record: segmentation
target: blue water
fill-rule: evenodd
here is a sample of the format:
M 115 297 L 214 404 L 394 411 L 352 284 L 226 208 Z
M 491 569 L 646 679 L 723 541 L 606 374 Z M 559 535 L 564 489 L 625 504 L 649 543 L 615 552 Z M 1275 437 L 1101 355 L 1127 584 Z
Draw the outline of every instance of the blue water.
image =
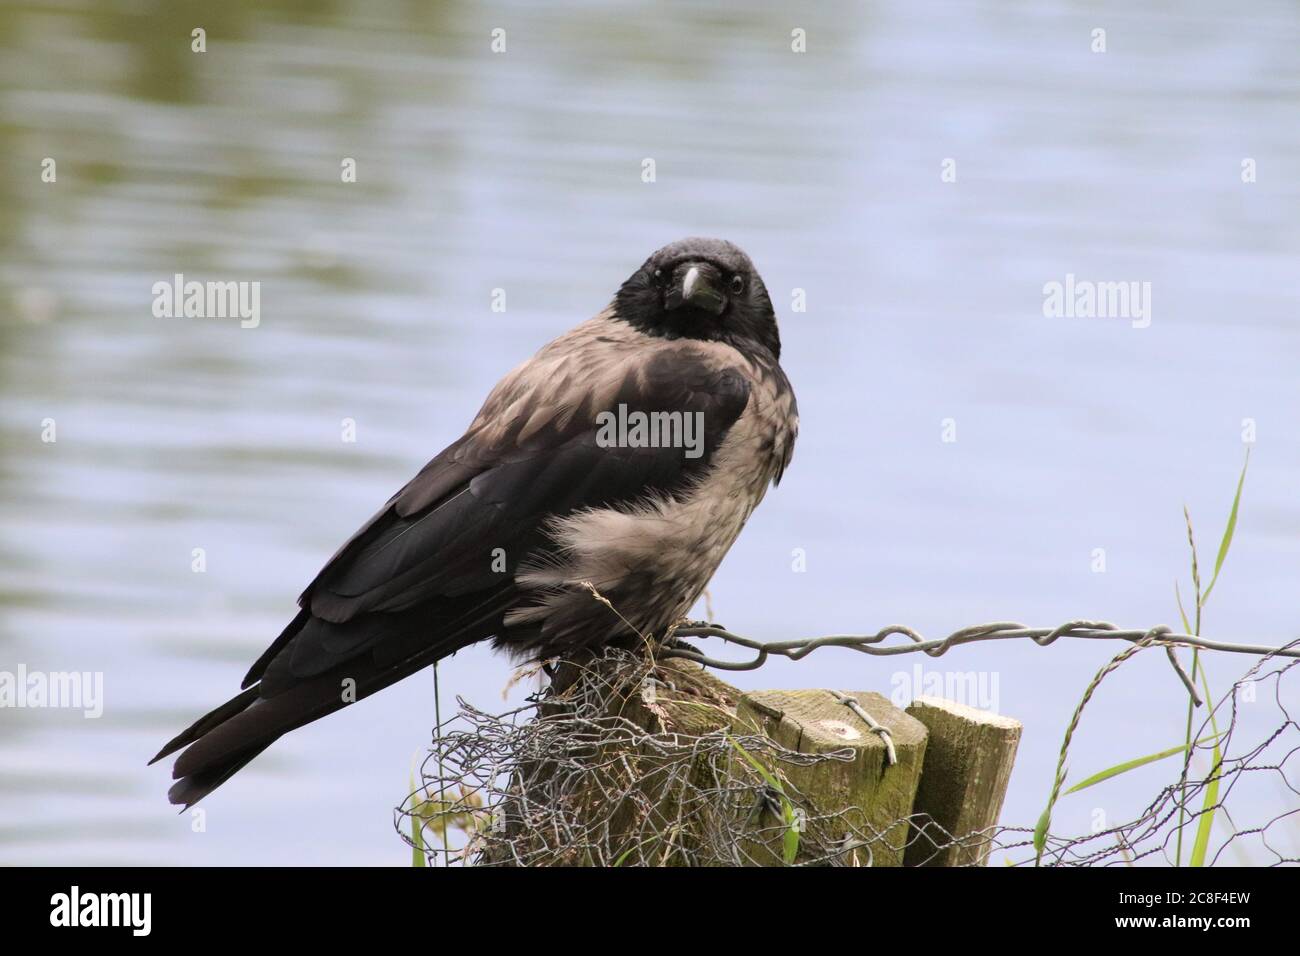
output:
M 550 338 L 597 311 L 652 249 L 687 234 L 724 235 L 751 253 L 775 299 L 803 423 L 793 467 L 756 514 L 710 588 L 715 617 L 739 632 L 771 640 L 908 624 L 934 636 L 987 619 L 1051 626 L 1075 617 L 1175 626 L 1174 579 L 1189 587 L 1183 505 L 1188 504 L 1210 566 L 1243 459 L 1242 419 L 1257 426 L 1237 537 L 1206 614 L 1207 635 L 1277 644 L 1300 636 L 1300 374 L 1300 125 L 1300 8 L 1261 1 L 1247 12 L 1198 1 L 1140 11 L 1122 3 L 828 3 L 794 14 L 779 5 L 438 3 L 83 3 L 0 4 L 0 669 L 103 671 L 104 717 L 54 710 L 0 710 L 0 862 L 408 863 L 391 821 L 434 724 L 431 673 L 284 740 L 206 803 L 205 831 L 166 805 L 167 768 L 143 766 L 164 739 L 226 696 L 292 613 L 294 598 L 336 546 L 426 460 L 459 434 L 497 378 Z M 1117 646 L 965 647 L 924 666 L 996 676 L 1000 711 L 1026 723 L 1002 822 L 1032 826 L 1047 796 L 1064 727 L 1086 683 Z M 1144 654 L 1104 683 L 1074 743 L 1070 779 L 1182 740 L 1186 697 L 1159 653 Z M 889 689 L 914 663 L 826 650 L 735 678 L 741 686 Z M 262 282 L 262 321 L 154 318 L 150 287 L 174 275 Z M 1066 277 L 1151 283 L 1151 321 L 1044 317 L 1042 287 Z M 1054 829 L 1075 834 L 1135 815 L 1178 770 L 1168 761 L 1061 802 Z M 441 666 L 443 698 L 496 707 L 512 669 L 482 648 Z M 1247 821 L 1296 809 L 1294 794 L 1266 783 L 1233 796 Z M 1250 662 L 1212 654 L 1210 684 L 1221 692 Z M 1242 718 L 1261 735 L 1277 714 L 1264 701 Z M 190 29 L 207 29 L 207 53 L 189 52 Z M 357 159 L 358 182 L 339 182 L 342 158 Z M 507 29 L 507 53 L 489 51 L 492 28 Z M 1093 28 L 1107 29 L 1107 53 L 1090 52 Z M 793 28 L 807 30 L 807 53 L 790 52 Z M 57 159 L 57 183 L 40 181 L 43 158 Z M 1268 860 L 1249 845 L 1224 862 Z M 507 312 L 490 310 L 492 289 L 507 290 Z M 57 422 L 57 443 L 40 441 L 44 418 Z M 1297 852 L 1294 826 L 1270 837 Z M 207 572 L 191 571 L 192 549 L 205 549 Z

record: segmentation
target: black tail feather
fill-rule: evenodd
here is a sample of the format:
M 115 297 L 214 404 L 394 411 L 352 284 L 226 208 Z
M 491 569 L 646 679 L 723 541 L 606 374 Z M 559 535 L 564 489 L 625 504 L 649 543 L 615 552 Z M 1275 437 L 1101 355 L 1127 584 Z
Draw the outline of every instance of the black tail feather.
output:
M 194 742 L 213 729 L 245 710 L 259 695 L 256 687 L 244 691 L 207 714 L 200 718 L 170 741 L 149 761 L 150 765 Z
M 171 804 L 181 806 L 182 811 L 196 804 L 264 751 L 274 740 L 263 745 L 245 752 L 237 757 L 197 774 L 180 778 L 168 791 L 168 799 Z
M 508 594 L 498 594 L 458 616 L 446 633 L 433 640 L 415 641 L 416 634 L 410 635 L 411 650 L 395 660 L 387 654 L 366 653 L 319 676 L 307 679 L 267 697 L 261 696 L 261 684 L 250 687 L 194 723 L 165 746 L 150 763 L 186 748 L 176 760 L 172 775 L 177 781 L 169 791 L 169 802 L 188 807 L 202 799 L 244 767 L 282 735 L 374 693 L 463 648 L 491 636 L 499 628 L 501 612 L 513 597 Z M 355 689 L 355 694 L 344 694 L 345 689 Z

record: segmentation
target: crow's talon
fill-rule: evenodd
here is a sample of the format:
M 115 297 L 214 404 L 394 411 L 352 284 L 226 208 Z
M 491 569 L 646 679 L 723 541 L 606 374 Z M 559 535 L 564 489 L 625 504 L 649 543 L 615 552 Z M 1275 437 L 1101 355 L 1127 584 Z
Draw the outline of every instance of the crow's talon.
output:
M 703 629 L 728 630 L 724 625 L 704 620 L 684 620 L 676 625 L 674 629 Z
M 663 641 L 661 645 L 663 649 L 685 651 L 694 654 L 701 654 L 701 651 L 693 645 L 681 639 L 670 636 Z

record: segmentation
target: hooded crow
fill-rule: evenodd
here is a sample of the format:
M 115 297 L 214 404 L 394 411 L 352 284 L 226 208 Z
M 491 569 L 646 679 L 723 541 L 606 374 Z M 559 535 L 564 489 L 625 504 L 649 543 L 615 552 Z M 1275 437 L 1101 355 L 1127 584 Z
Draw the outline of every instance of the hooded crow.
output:
M 488 637 L 517 660 L 540 660 L 650 637 L 662 639 L 694 604 L 770 484 L 778 482 L 791 457 L 798 423 L 794 393 L 779 363 L 780 343 L 774 310 L 763 283 L 746 254 L 728 241 L 690 237 L 660 249 L 626 280 L 603 312 L 545 346 L 495 386 L 464 435 L 435 457 L 332 557 L 299 598 L 300 611 L 250 669 L 238 694 L 165 744 L 155 761 L 186 748 L 175 761 L 170 802 L 190 807 L 216 788 L 284 734 L 341 708 Z M 589 583 L 614 607 L 594 600 Z

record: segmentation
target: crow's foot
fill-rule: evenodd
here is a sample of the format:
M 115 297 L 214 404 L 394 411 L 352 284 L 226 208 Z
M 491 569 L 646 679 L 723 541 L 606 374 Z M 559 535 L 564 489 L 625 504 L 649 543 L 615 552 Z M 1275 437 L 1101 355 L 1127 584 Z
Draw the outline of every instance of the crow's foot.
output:
M 704 629 L 727 630 L 726 626 L 721 624 L 704 620 L 698 620 L 684 619 L 673 626 L 673 630 L 684 629 Z
M 702 654 L 698 648 L 684 640 L 674 637 L 671 634 L 661 642 L 661 649 L 686 651 L 693 654 Z

